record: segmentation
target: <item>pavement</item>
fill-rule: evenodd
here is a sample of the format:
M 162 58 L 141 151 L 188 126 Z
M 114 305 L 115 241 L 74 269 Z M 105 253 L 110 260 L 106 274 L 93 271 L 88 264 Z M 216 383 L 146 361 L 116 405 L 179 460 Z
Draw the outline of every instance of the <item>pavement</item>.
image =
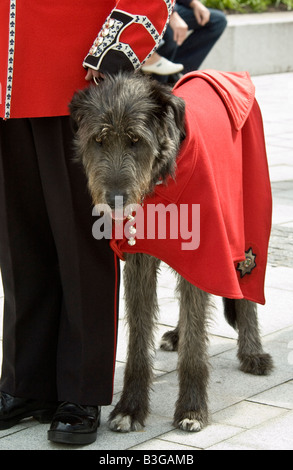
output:
M 178 389 L 177 376 L 177 353 L 156 350 L 155 365 L 155 378 L 151 399 L 151 413 L 142 431 L 121 434 L 110 431 L 107 424 L 108 415 L 117 401 L 121 392 L 127 345 L 127 331 L 124 319 L 123 296 L 123 285 L 122 294 L 113 405 L 103 408 L 101 424 L 96 442 L 86 447 L 71 447 L 49 443 L 47 439 L 48 426 L 28 419 L 8 430 L 0 431 L 0 450 L 84 450 L 111 451 L 141 450 L 145 453 L 157 452 L 163 454 L 169 452 L 191 455 L 197 450 L 293 450 L 293 445 L 293 72 L 252 77 L 256 87 L 256 93 L 263 115 L 273 197 L 273 223 L 266 280 L 266 304 L 259 307 L 259 321 L 265 350 L 273 356 L 276 369 L 268 376 L 254 376 L 240 372 L 236 356 L 237 344 L 235 331 L 224 321 L 220 299 L 214 296 L 215 308 L 209 329 L 210 339 L 209 349 L 211 369 L 209 392 L 209 404 L 211 415 L 211 424 L 199 433 L 188 433 L 175 429 L 171 423 Z M 162 334 L 177 324 L 178 313 L 177 302 L 173 299 L 174 287 L 174 276 L 167 267 L 163 265 L 159 284 L 160 314 L 156 335 L 157 346 Z M 0 290 L 0 301 L 3 305 L 3 291 Z

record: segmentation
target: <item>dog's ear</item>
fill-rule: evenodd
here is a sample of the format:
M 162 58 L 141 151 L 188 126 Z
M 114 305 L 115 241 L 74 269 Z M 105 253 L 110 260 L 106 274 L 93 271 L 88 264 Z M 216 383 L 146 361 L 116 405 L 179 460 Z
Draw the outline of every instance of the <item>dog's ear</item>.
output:
M 185 138 L 186 133 L 185 128 L 185 103 L 183 99 L 172 94 L 171 95 L 171 101 L 170 105 L 173 111 L 175 119 L 175 122 L 177 126 L 180 131 L 181 137 L 182 139 Z
M 185 138 L 185 103 L 183 99 L 172 94 L 171 88 L 166 85 L 160 83 L 154 80 L 153 87 L 153 95 L 157 102 L 161 110 L 167 114 L 171 111 L 172 111 L 174 117 L 175 123 L 181 134 L 181 138 Z
M 87 98 L 90 92 L 89 88 L 86 88 L 86 89 L 76 92 L 73 97 L 70 103 L 69 104 L 69 108 L 70 114 L 72 118 L 74 131 L 76 131 L 78 128 L 83 118 L 87 111 L 87 107 L 85 103 L 87 102 L 86 98 Z

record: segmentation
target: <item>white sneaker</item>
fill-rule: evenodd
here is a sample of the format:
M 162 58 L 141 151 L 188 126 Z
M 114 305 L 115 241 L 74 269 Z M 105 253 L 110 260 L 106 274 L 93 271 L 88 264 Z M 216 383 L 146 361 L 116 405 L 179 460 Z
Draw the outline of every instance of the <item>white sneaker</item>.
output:
M 153 64 L 149 65 L 145 65 L 141 67 L 142 72 L 147 73 L 152 73 L 160 75 L 170 75 L 181 72 L 183 70 L 184 66 L 181 64 L 174 63 L 170 61 L 163 57 L 161 57 L 158 61 Z

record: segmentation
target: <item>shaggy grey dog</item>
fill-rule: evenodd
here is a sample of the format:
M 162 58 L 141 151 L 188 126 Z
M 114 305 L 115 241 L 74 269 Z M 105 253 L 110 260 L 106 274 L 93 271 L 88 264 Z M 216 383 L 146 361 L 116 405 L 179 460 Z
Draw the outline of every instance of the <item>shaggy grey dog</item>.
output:
M 108 77 L 98 86 L 76 94 L 71 104 L 71 112 L 76 128 L 76 151 L 84 166 L 94 204 L 106 204 L 113 209 L 116 196 L 123 197 L 123 205 L 136 204 L 152 191 L 157 181 L 174 174 L 179 147 L 184 135 L 184 101 L 174 95 L 164 86 L 138 74 L 119 74 L 114 77 Z M 129 331 L 128 355 L 124 380 L 124 387 L 120 400 L 109 417 L 111 430 L 124 432 L 139 429 L 144 424 L 149 411 L 149 393 L 152 377 L 153 335 L 158 309 L 156 290 L 156 280 L 160 261 L 150 256 L 142 254 L 127 255 L 124 272 L 125 280 L 125 298 Z M 207 388 L 209 372 L 207 348 L 207 319 L 209 312 L 209 295 L 177 275 L 177 286 L 180 302 L 180 315 L 177 328 L 163 336 L 161 347 L 167 350 L 178 350 L 179 393 L 174 416 L 174 424 L 183 430 L 198 431 L 208 423 Z M 272 368 L 272 358 L 263 352 L 258 327 L 256 305 L 250 301 L 224 299 L 224 311 L 226 319 L 239 332 L 238 355 L 242 370 L 254 374 L 268 374 Z

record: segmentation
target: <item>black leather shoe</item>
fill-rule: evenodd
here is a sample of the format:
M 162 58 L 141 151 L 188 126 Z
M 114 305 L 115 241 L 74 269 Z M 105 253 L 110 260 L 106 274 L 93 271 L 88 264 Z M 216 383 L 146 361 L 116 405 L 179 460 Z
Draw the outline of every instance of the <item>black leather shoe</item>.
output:
M 98 406 L 83 406 L 67 402 L 63 402 L 58 408 L 53 418 L 48 434 L 48 439 L 53 442 L 68 444 L 78 444 L 83 445 L 92 443 L 96 440 L 97 434 L 97 429 L 100 423 L 100 416 L 101 408 Z
M 32 417 L 43 423 L 49 423 L 51 420 L 57 408 L 57 403 L 47 403 L 32 399 L 14 397 L 4 392 L 0 392 L 0 430 L 8 429 L 18 423 L 25 418 Z

